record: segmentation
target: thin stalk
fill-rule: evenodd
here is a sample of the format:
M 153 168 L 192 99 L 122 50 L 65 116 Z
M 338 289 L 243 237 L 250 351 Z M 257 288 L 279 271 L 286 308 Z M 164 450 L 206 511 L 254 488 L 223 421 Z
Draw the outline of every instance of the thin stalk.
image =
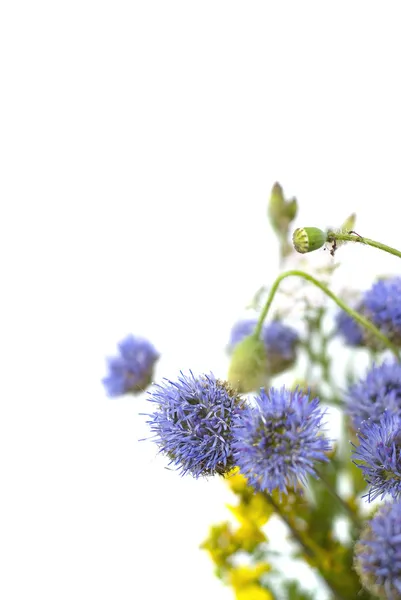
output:
M 359 529 L 361 528 L 361 523 L 358 517 L 349 505 L 345 501 L 336 491 L 325 477 L 318 471 L 317 472 L 319 478 L 325 486 L 329 492 L 339 503 L 350 518 L 355 526 Z
M 308 556 L 313 559 L 318 559 L 313 549 L 308 546 L 298 530 L 294 526 L 279 504 L 275 502 L 272 496 L 266 493 L 264 495 L 266 499 L 270 504 L 273 508 L 276 513 L 287 526 L 290 530 L 293 537 L 300 545 Z M 338 592 L 331 581 L 327 579 L 325 575 L 320 571 L 319 572 L 324 579 L 327 585 L 332 592 L 336 600 L 348 600 Z
M 311 558 L 315 558 L 315 553 L 306 543 L 301 535 L 291 522 L 288 517 L 282 509 L 280 505 L 276 503 L 272 496 L 266 493 L 264 494 L 266 499 L 271 505 L 282 521 L 284 521 L 289 528 L 293 536 L 297 541 L 303 549 L 307 555 Z
M 360 324 L 378 338 L 395 356 L 400 361 L 398 350 L 382 332 L 370 321 L 349 306 L 339 298 L 323 283 L 319 281 L 309 274 L 299 270 L 291 270 L 283 273 L 277 277 L 271 289 L 264 307 L 259 318 L 255 331 L 255 336 L 259 337 L 262 329 L 263 323 L 267 315 L 281 281 L 288 277 L 293 276 L 300 277 L 308 281 L 316 286 L 320 289 L 337 304 L 340 308 L 346 312 Z
M 354 232 L 346 233 L 338 233 L 334 231 L 329 231 L 327 235 L 327 242 L 342 241 L 348 242 L 347 241 L 360 243 L 365 244 L 370 246 L 381 250 L 398 257 L 401 258 L 401 251 L 398 250 L 382 243 L 365 237 L 360 236 Z

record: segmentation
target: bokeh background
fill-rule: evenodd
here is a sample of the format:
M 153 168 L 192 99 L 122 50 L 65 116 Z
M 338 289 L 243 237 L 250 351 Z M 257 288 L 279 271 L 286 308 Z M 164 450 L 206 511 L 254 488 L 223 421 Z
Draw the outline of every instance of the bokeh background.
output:
M 175 377 L 180 370 L 211 371 L 224 378 L 227 368 L 225 349 L 230 328 L 258 288 L 277 276 L 278 249 L 265 212 L 272 183 L 279 180 L 287 197 L 295 195 L 301 207 L 295 226 L 338 226 L 352 210 L 357 212 L 357 232 L 400 248 L 400 113 L 399 58 L 401 54 L 398 2 L 361 2 L 117 1 L 23 2 L 3 1 L 0 8 L 1 246 L 3 291 L 1 297 L 2 394 L 1 407 L 1 597 L 7 600 L 37 597 L 43 599 L 94 598 L 98 600 L 173 597 L 177 600 L 233 597 L 213 576 L 212 562 L 198 548 L 211 523 L 227 517 L 229 493 L 221 481 L 184 479 L 168 470 L 151 443 L 137 441 L 147 435 L 145 398 L 107 399 L 100 382 L 105 370 L 105 354 L 114 354 L 116 342 L 130 332 L 146 335 L 162 353 L 154 378 Z M 400 271 L 397 259 L 368 248 L 346 246 L 337 252 L 344 286 L 369 286 L 375 274 Z

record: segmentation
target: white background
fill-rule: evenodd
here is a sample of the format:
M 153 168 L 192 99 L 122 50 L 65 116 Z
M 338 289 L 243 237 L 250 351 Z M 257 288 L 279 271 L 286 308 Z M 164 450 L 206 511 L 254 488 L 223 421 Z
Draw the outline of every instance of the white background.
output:
M 301 208 L 296 225 L 338 226 L 353 209 L 358 213 L 357 232 L 400 247 L 400 116 L 399 59 L 401 51 L 397 2 L 357 2 L 115 1 L 23 2 L 3 0 L 0 10 L 1 275 L 1 489 L 1 597 L 7 600 L 34 598 L 120 599 L 173 597 L 178 600 L 233 597 L 212 575 L 212 563 L 198 548 L 211 523 L 227 517 L 228 492 L 219 481 L 192 481 L 167 470 L 150 442 L 137 442 L 148 433 L 140 412 L 147 409 L 145 399 L 107 400 L 100 382 L 105 370 L 104 356 L 114 352 L 116 342 L 129 332 L 147 335 L 162 353 L 155 378 L 174 377 L 179 370 L 210 371 L 224 377 L 227 367 L 224 349 L 230 327 L 259 286 L 270 281 L 277 271 L 277 250 L 265 213 L 271 185 L 280 180 L 287 196 L 297 195 Z M 396 271 L 400 262 L 371 248 L 344 248 L 337 255 L 344 263 L 344 284 L 369 284 L 375 271 Z

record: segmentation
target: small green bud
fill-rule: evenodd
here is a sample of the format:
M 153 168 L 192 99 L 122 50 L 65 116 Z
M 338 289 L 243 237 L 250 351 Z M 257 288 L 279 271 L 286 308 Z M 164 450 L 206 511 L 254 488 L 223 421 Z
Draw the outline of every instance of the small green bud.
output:
M 268 206 L 268 217 L 273 228 L 278 235 L 287 235 L 289 225 L 294 219 L 297 213 L 297 202 L 295 198 L 286 201 L 283 194 L 283 190 L 279 183 L 276 182 L 273 186 Z
M 355 226 L 356 220 L 356 213 L 352 213 L 344 222 L 341 227 L 341 231 L 344 233 L 348 233 L 348 232 L 353 230 Z
M 267 374 L 267 359 L 266 350 L 263 341 L 253 335 L 245 338 L 236 345 L 233 352 L 229 369 L 228 378 L 229 383 L 241 393 L 246 393 L 258 390 L 266 384 Z
M 295 250 L 300 253 L 306 253 L 311 252 L 320 248 L 326 243 L 327 239 L 327 234 L 323 231 L 317 228 L 313 227 L 308 227 L 304 228 L 298 228 L 294 231 L 293 238 L 293 242 Z

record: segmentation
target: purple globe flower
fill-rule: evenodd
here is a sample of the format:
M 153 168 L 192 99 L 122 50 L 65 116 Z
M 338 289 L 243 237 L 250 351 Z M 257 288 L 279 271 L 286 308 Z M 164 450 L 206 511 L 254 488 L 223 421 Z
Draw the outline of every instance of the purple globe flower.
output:
M 391 340 L 395 345 L 401 345 L 401 277 L 392 277 L 385 279 L 379 280 L 368 290 L 364 294 L 356 310 L 375 324 L 377 328 Z M 356 321 L 345 312 L 341 311 L 336 315 L 336 321 L 338 332 L 343 338 L 346 344 L 353 347 L 364 346 L 377 350 L 383 350 L 384 346 L 376 337 L 367 330 L 359 325 Z
M 392 277 L 387 279 L 383 279 L 374 284 L 371 289 L 364 294 L 363 301 L 364 312 L 384 334 L 385 334 L 395 343 L 401 343 L 401 277 Z
M 337 314 L 335 318 L 337 328 L 337 332 L 343 339 L 348 346 L 355 347 L 364 346 L 364 331 L 362 327 L 350 316 L 346 312 L 341 310 Z M 360 308 L 357 309 L 359 312 Z
M 152 344 L 144 338 L 129 335 L 118 344 L 119 354 L 118 356 L 107 359 L 109 374 L 102 381 L 107 393 L 111 397 L 117 397 L 127 393 L 140 393 L 150 384 L 153 374 L 154 365 L 160 356 Z
M 238 343 L 246 337 L 250 336 L 254 331 L 256 327 L 258 321 L 255 317 L 254 319 L 245 319 L 241 320 L 234 324 L 231 330 L 230 335 L 230 339 L 228 348 L 230 353 Z
M 369 502 L 380 496 L 382 500 L 387 494 L 397 500 L 401 495 L 401 418 L 386 410 L 378 423 L 372 422 L 370 419 L 362 423 L 360 429 L 357 433 L 360 442 L 359 447 L 352 443 L 355 449 L 353 455 L 355 464 L 362 470 L 364 478 L 370 486 L 370 490 L 366 496 Z
M 292 328 L 283 324 L 280 320 L 276 320 L 263 325 L 261 335 L 266 350 L 267 360 L 267 370 L 268 374 L 273 375 L 280 373 L 291 366 L 294 362 L 296 358 L 296 347 L 299 340 L 298 333 Z M 236 345 L 245 338 L 251 335 L 255 330 L 257 323 L 257 319 L 246 319 L 237 322 L 233 327 L 230 336 L 229 349 L 231 353 Z
M 295 349 L 296 345 L 299 340 L 298 333 L 292 328 L 283 324 L 281 321 L 277 320 L 266 324 L 262 331 L 262 337 L 264 341 L 267 353 L 271 363 L 276 362 L 272 359 L 276 358 L 278 364 L 280 361 L 291 362 L 295 361 Z
M 189 376 L 181 375 L 176 383 L 166 379 L 164 383 L 156 386 L 149 394 L 148 400 L 158 405 L 156 411 L 149 415 L 151 419 L 147 421 L 154 435 L 154 442 L 159 446 L 160 452 L 166 454 L 170 460 L 169 464 L 175 466 L 183 475 L 189 473 L 196 478 L 203 475 L 225 474 L 234 466 L 232 454 L 232 425 L 241 411 L 242 401 L 238 395 L 227 382 L 219 381 L 212 374 L 195 378 L 191 371 Z
M 358 429 L 363 421 L 370 419 L 371 422 L 378 422 L 386 409 L 389 413 L 401 414 L 401 364 L 397 362 L 391 362 L 387 361 L 380 366 L 373 366 L 368 372 L 365 378 L 350 387 L 346 396 L 346 411 L 351 417 L 354 428 Z
M 399 600 L 401 596 L 401 507 L 399 503 L 382 505 L 362 532 L 360 539 L 355 546 L 354 564 L 362 583 L 366 589 L 379 598 L 390 600 Z
M 315 465 L 316 461 L 328 461 L 326 454 L 330 449 L 330 442 L 321 435 L 323 414 L 317 398 L 310 400 L 309 395 L 297 389 L 293 391 L 283 388 L 279 389 L 271 388 L 267 393 L 263 388 L 256 398 L 256 407 L 249 406 L 244 409 L 234 426 L 234 458 L 242 473 L 257 490 L 271 492 L 276 489 L 287 494 L 287 487 L 297 487 L 299 483 L 305 483 L 308 473 L 316 477 Z

